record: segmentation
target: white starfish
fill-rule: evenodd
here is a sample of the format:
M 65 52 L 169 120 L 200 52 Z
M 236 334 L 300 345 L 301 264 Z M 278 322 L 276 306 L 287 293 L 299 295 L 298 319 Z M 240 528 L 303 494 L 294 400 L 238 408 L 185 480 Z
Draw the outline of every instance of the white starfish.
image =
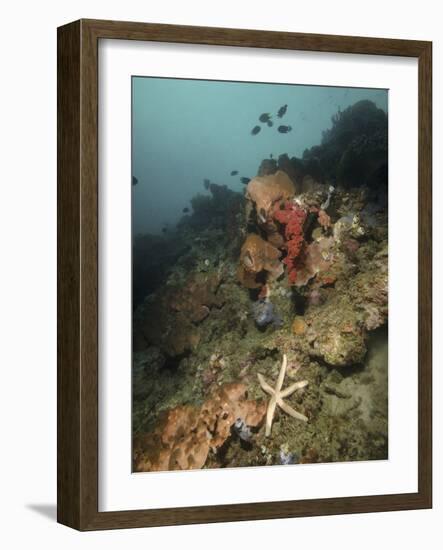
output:
M 291 385 L 284 390 L 281 390 L 286 372 L 287 362 L 287 357 L 284 353 L 281 369 L 276 384 L 275 389 L 271 387 L 260 373 L 258 373 L 258 379 L 263 390 L 271 396 L 267 407 L 266 424 L 266 437 L 270 436 L 274 414 L 277 405 L 285 412 L 289 415 L 302 421 L 307 422 L 308 418 L 304 415 L 296 411 L 282 400 L 298 390 L 304 387 L 309 383 L 306 380 L 297 382 Z

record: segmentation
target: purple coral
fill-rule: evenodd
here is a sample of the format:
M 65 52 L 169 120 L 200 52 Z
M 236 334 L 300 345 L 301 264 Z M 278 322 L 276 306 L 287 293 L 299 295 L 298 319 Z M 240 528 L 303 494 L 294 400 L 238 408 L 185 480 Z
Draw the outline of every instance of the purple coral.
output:
M 253 304 L 252 309 L 255 322 L 258 327 L 265 327 L 270 324 L 272 324 L 277 327 L 281 327 L 283 323 L 282 318 L 276 310 L 273 304 L 269 300 L 265 299 L 260 299 Z
M 251 441 L 252 437 L 252 432 L 248 425 L 246 423 L 242 418 L 238 418 L 235 422 L 233 428 L 235 432 L 236 432 L 240 439 L 248 443 Z
M 279 460 L 281 465 L 283 465 L 298 464 L 299 462 L 298 456 L 294 453 L 288 452 L 283 451 L 285 450 L 280 450 L 279 455 Z

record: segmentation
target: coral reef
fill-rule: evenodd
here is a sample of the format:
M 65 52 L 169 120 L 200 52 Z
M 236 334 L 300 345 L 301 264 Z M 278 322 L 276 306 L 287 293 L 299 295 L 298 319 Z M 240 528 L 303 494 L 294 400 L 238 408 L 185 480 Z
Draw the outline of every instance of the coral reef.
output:
M 306 245 L 303 250 L 303 255 L 298 267 L 296 279 L 292 282 L 298 287 L 303 287 L 318 274 L 322 275 L 321 281 L 325 284 L 332 283 L 335 277 L 330 274 L 328 278 L 326 275 L 333 266 L 333 262 L 337 257 L 337 253 L 335 249 L 335 242 L 333 238 L 320 236 L 317 240 Z
M 337 180 L 340 184 L 349 188 L 354 186 L 369 185 L 386 185 L 387 181 L 388 143 L 388 122 L 386 113 L 370 101 L 364 100 L 356 103 L 343 111 L 338 112 L 332 119 L 332 127 L 324 132 L 321 144 L 305 151 L 303 155 L 303 160 L 306 166 L 315 162 L 317 166 L 315 177 L 320 180 Z M 308 172 L 314 173 L 311 166 Z
M 302 250 L 304 242 L 304 226 L 307 215 L 306 211 L 296 203 L 286 202 L 283 209 L 276 210 L 274 213 L 274 219 L 284 226 L 285 242 L 285 246 L 287 253 L 286 257 L 283 261 L 287 267 L 288 279 L 290 284 L 295 284 L 297 280 L 297 260 Z
M 306 323 L 302 317 L 296 317 L 293 322 L 292 325 L 292 329 L 293 333 L 297 335 L 302 335 L 306 333 L 307 327 Z
M 200 340 L 199 324 L 210 315 L 212 309 L 219 308 L 224 304 L 225 298 L 219 289 L 222 279 L 221 272 L 201 273 L 194 272 L 178 284 L 165 287 L 151 296 L 145 301 L 139 314 L 142 319 L 134 334 L 140 334 L 147 345 L 157 346 L 168 356 L 178 356 L 195 348 Z
M 198 194 L 191 199 L 191 204 L 193 212 L 189 218 L 188 222 L 192 227 L 205 229 L 208 225 L 214 225 L 223 229 L 229 231 L 229 227 L 233 222 L 232 218 L 235 218 L 239 211 L 242 200 L 241 194 L 233 191 L 226 186 L 210 182 L 208 185 L 209 195 Z
M 206 461 L 209 451 L 209 441 L 205 425 L 199 421 L 199 410 L 193 407 L 184 405 L 176 407 L 166 413 L 153 433 L 137 437 L 134 443 L 134 471 L 139 472 L 145 471 L 184 470 L 202 468 Z
M 294 197 L 295 193 L 295 188 L 293 182 L 285 172 L 279 170 L 274 174 L 254 177 L 249 183 L 246 190 L 246 198 L 254 206 L 257 218 L 261 224 L 265 224 L 272 219 L 272 215 L 275 208 L 281 203 Z
M 260 288 L 266 281 L 276 279 L 282 274 L 283 270 L 282 264 L 279 260 L 281 253 L 277 248 L 256 234 L 249 234 L 246 239 L 241 249 L 238 270 L 238 279 L 246 288 Z
M 338 114 L 319 145 L 305 152 L 302 159 L 285 154 L 263 160 L 242 194 L 208 181 L 205 185 L 208 194 L 195 196 L 191 201 L 192 211 L 163 237 L 138 236 L 134 242 L 133 428 L 134 436 L 133 463 L 135 471 L 150 471 L 386 459 L 388 446 L 387 367 L 388 276 L 388 208 L 386 188 L 386 115 L 369 102 L 360 102 Z M 277 380 L 275 387 L 266 381 Z
M 240 383 L 230 383 L 217 388 L 203 404 L 200 409 L 191 405 L 178 406 L 165 412 L 152 433 L 139 435 L 134 443 L 134 471 L 146 471 L 199 469 L 204 466 L 210 451 L 216 452 L 232 435 L 232 427 L 240 438 L 249 440 L 253 437 L 250 428 L 256 428 L 262 423 L 265 413 L 265 403 L 261 401 L 248 400 L 246 386 Z

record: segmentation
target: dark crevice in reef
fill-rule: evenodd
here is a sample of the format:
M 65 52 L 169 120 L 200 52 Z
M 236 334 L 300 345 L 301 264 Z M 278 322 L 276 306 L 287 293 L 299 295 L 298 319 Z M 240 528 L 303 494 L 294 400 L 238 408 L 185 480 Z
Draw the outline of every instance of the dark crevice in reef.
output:
M 183 353 L 179 355 L 175 356 L 170 356 L 166 355 L 165 360 L 163 365 L 163 369 L 166 373 L 168 370 L 171 375 L 175 375 L 177 372 L 183 359 L 184 359 L 190 356 L 190 351 L 188 350 Z

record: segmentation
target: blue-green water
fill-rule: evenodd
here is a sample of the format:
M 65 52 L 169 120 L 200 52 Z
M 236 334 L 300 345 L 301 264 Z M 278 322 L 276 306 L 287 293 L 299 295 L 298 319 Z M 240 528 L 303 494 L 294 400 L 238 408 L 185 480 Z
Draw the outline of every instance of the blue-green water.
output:
M 189 200 L 197 193 L 208 193 L 203 186 L 203 180 L 207 178 L 219 184 L 224 184 L 237 192 L 244 189 L 239 177 L 255 177 L 261 161 L 272 154 L 275 158 L 284 153 L 301 158 L 304 150 L 320 143 L 323 131 L 331 127 L 331 116 L 360 100 L 368 98 L 387 113 L 388 95 L 387 90 L 274 84 L 188 80 L 142 77 L 132 77 L 133 174 L 139 181 L 133 188 L 133 233 L 160 233 L 165 226 L 173 226 L 182 216 L 183 208 L 190 207 Z M 271 112 L 274 126 L 270 128 L 258 121 L 259 115 Z M 278 108 L 288 104 L 287 112 L 282 119 L 276 117 Z M 280 124 L 293 127 L 288 134 L 279 133 L 277 129 Z M 259 134 L 251 135 L 251 129 L 258 124 L 262 127 Z M 234 169 L 239 171 L 238 176 L 229 176 Z

